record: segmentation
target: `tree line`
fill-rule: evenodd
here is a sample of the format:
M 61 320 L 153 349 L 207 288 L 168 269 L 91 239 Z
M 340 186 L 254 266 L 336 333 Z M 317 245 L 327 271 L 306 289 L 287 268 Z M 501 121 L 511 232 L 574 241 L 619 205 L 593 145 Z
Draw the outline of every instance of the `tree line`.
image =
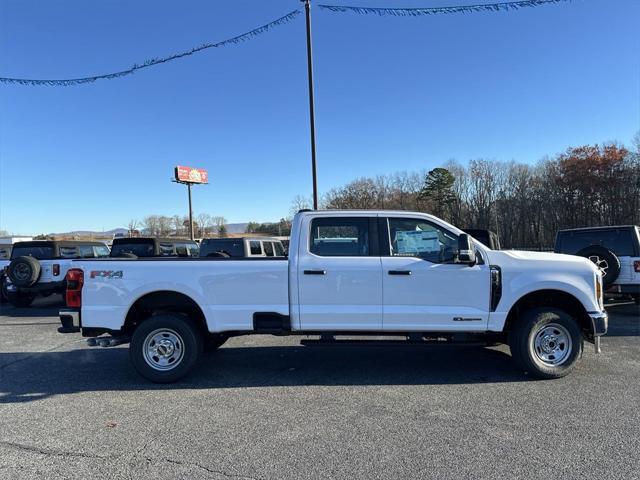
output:
M 394 174 L 360 178 L 326 192 L 321 207 L 331 209 L 390 209 L 419 211 L 433 214 L 461 228 L 479 228 L 493 230 L 500 236 L 503 248 L 548 248 L 553 246 L 556 233 L 559 229 L 601 225 L 640 224 L 640 134 L 631 148 L 613 144 L 573 147 L 552 158 L 546 158 L 534 165 L 474 158 L 465 165 L 452 161 L 427 172 L 399 172 Z M 293 203 L 297 207 L 307 206 L 303 198 L 297 196 Z
M 127 229 L 130 236 L 137 236 L 142 235 L 159 237 L 178 236 L 188 237 L 190 233 L 189 230 L 189 217 L 177 215 L 172 216 L 156 215 L 147 215 L 141 220 L 133 219 L 128 222 Z M 194 216 L 193 221 L 194 235 L 201 238 L 214 236 L 223 237 L 227 237 L 227 220 L 221 216 L 215 216 L 205 213 L 201 213 Z

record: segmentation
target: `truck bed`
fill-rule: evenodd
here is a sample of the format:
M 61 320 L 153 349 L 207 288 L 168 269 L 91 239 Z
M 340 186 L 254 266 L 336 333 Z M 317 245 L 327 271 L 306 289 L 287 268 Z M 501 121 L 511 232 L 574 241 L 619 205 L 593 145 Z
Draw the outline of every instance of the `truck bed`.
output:
M 115 330 L 120 329 L 127 312 L 134 302 L 149 293 L 167 291 L 183 293 L 195 301 L 204 313 L 209 331 L 214 332 L 233 330 L 253 330 L 253 312 L 272 312 L 289 316 L 288 260 L 284 259 L 224 259 L 148 258 L 135 259 L 76 260 L 72 266 L 84 270 L 83 304 L 82 309 L 83 327 L 101 327 Z

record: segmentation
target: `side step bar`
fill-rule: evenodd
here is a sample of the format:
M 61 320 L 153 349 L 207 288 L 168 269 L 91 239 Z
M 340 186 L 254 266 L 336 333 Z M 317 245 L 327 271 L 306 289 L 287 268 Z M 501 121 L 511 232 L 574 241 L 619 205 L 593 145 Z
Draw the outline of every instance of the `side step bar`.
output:
M 451 346 L 455 345 L 478 346 L 485 346 L 488 342 L 485 340 L 479 340 L 478 337 L 462 339 L 462 338 L 426 337 L 420 334 L 408 334 L 406 337 L 397 339 L 359 339 L 349 338 L 337 339 L 331 335 L 323 335 L 317 339 L 301 339 L 300 344 L 306 346 L 392 346 L 396 345 L 425 346 Z

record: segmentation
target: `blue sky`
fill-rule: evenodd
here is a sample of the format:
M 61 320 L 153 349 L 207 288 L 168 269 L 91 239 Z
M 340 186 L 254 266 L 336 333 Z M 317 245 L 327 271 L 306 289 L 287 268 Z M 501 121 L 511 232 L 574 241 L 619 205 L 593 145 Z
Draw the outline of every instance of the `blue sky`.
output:
M 577 0 L 567 3 L 503 13 L 478 13 L 406 18 L 363 16 L 313 10 L 319 186 L 322 192 L 359 176 L 432 168 L 452 158 L 462 162 L 479 157 L 532 163 L 576 145 L 617 140 L 627 144 L 640 127 L 640 0 Z M 139 72 L 125 78 L 72 87 L 35 87 L 0 84 L 0 228 L 17 234 L 87 229 L 110 229 L 150 214 L 186 214 L 186 189 L 169 181 L 176 163 L 208 168 L 211 185 L 194 188 L 194 211 L 226 216 L 230 222 L 276 220 L 288 214 L 293 196 L 311 194 L 304 17 L 300 17 L 244 44 L 215 49 Z M 67 78 L 120 70 L 142 61 L 237 35 L 302 6 L 298 0 L 138 1 L 111 0 L 75 1 L 1 0 L 0 5 L 0 77 Z M 377 6 L 433 6 L 476 3 L 468 0 L 405 1 L 352 0 L 351 4 Z

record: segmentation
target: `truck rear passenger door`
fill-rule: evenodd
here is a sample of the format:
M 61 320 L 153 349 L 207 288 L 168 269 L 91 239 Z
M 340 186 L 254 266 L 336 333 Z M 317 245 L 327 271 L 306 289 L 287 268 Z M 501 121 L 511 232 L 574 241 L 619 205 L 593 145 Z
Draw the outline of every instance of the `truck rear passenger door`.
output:
M 333 330 L 337 331 L 362 330 L 380 330 L 382 326 L 382 269 L 378 248 L 377 217 L 319 216 L 312 218 L 303 228 L 308 228 L 308 242 L 299 245 L 298 264 L 298 291 L 300 323 L 302 330 Z

